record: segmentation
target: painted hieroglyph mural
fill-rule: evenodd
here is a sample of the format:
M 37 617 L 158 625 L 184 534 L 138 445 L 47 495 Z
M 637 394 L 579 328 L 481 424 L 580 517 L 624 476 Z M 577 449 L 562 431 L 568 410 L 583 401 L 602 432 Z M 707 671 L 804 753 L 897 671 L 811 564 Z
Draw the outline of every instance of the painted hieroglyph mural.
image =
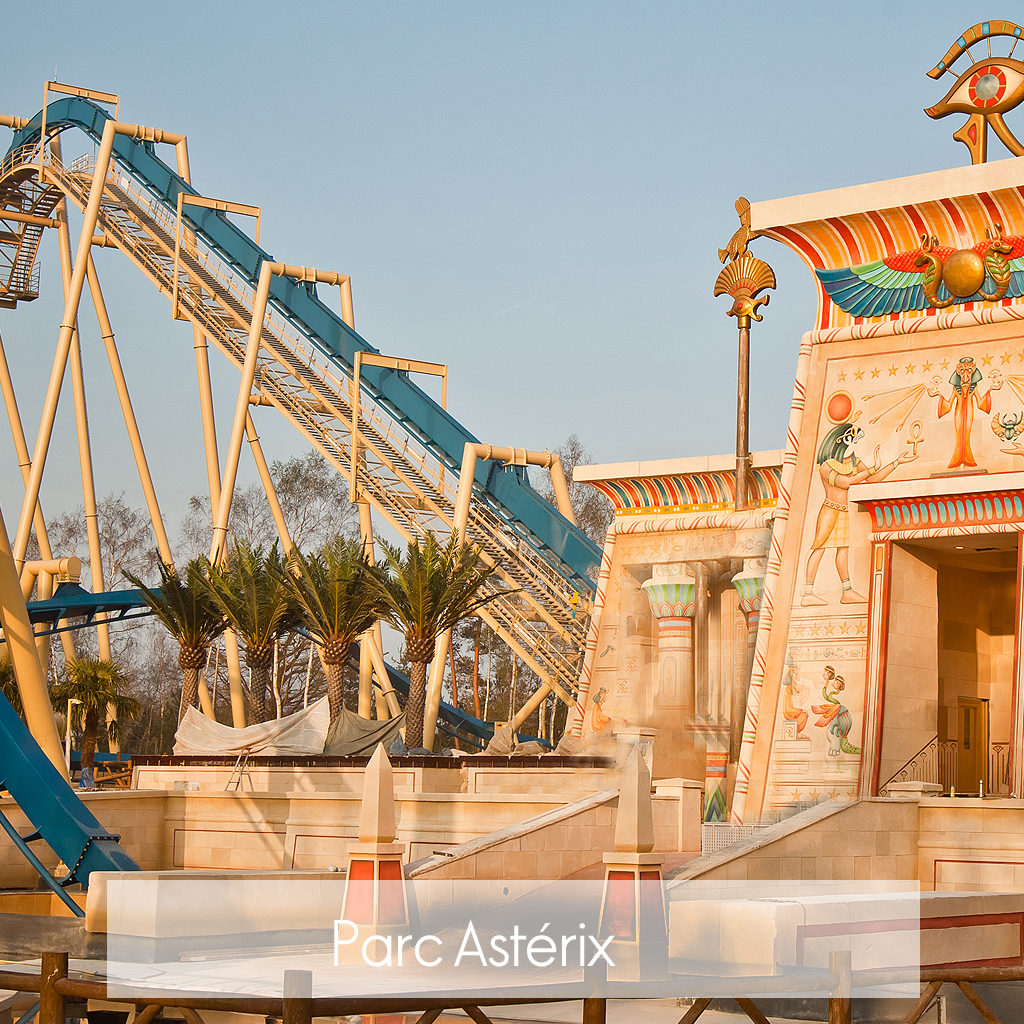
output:
M 965 738 L 948 695 L 954 671 L 943 624 L 956 625 L 955 596 L 939 607 L 943 580 L 975 570 L 956 552 L 1004 549 L 1014 565 L 1021 523 L 1024 444 L 1024 308 L 1015 302 L 1024 265 L 1024 199 L 1016 183 L 1024 178 L 1009 161 L 863 187 L 857 192 L 828 193 L 752 205 L 752 228 L 797 250 L 815 273 L 819 288 L 818 328 L 803 339 L 747 712 L 747 723 L 732 807 L 734 818 L 765 819 L 822 799 L 847 800 L 876 791 L 923 746 L 948 744 L 954 759 Z M 988 695 L 989 656 L 977 648 L 976 691 L 1002 744 L 1010 744 L 1010 719 L 1018 711 Z M 984 774 L 981 785 L 1011 787 L 1008 765 Z M 982 533 L 1004 538 L 989 547 L 956 543 L 957 538 Z M 993 650 L 1013 638 L 984 627 L 976 631 Z M 1008 691 L 1016 668 L 1001 667 L 991 693 Z M 924 579 L 918 595 L 904 593 L 904 572 Z M 914 654 L 886 658 L 893 644 Z M 1001 564 L 987 571 L 1013 574 L 1013 564 Z M 912 639 L 915 613 L 923 634 Z

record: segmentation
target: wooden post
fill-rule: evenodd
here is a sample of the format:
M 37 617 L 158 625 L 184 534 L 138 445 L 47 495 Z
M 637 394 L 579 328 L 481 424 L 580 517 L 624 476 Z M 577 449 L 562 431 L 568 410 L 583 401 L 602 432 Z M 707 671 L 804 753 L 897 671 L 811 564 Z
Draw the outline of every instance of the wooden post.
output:
M 829 1004 L 829 1024 L 852 1024 L 851 990 L 852 986 L 852 956 L 850 950 L 832 951 L 829 956 L 829 970 L 837 979 L 836 988 L 830 993 Z
M 284 971 L 283 992 L 283 1007 L 282 1016 L 283 1024 L 312 1024 L 312 989 L 313 975 L 311 971 Z
M 583 1011 L 582 1024 L 606 1024 L 606 1016 L 607 1010 L 605 998 L 587 998 L 583 1000 Z
M 59 980 L 68 978 L 68 953 L 42 953 L 40 973 L 41 981 L 39 1019 L 38 1024 L 65 1024 L 65 997 L 55 991 L 55 983 Z

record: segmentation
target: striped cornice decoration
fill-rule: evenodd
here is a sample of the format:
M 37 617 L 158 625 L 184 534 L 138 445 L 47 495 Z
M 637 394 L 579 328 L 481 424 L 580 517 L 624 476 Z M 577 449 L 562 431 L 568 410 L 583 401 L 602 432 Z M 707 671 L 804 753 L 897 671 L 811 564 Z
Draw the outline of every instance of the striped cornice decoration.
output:
M 720 511 L 733 508 L 735 501 L 735 471 L 725 471 L 676 475 L 626 478 L 611 480 L 587 481 L 612 502 L 616 515 L 667 514 L 700 511 Z M 777 504 L 781 479 L 781 466 L 769 466 L 752 469 L 748 506 L 754 508 L 773 507 Z
M 1001 223 L 1004 235 L 1024 234 L 1024 195 L 1024 186 L 1009 188 L 824 219 L 764 228 L 760 234 L 781 242 L 798 254 L 811 270 L 849 268 L 920 249 L 922 234 L 937 237 L 939 244 L 957 249 L 971 248 L 984 240 L 995 223 Z M 815 274 L 819 305 L 816 328 L 822 330 L 852 325 L 900 320 L 909 314 L 900 312 L 871 317 L 857 317 L 844 312 L 832 301 Z M 960 311 L 1007 306 L 1021 301 L 1006 297 L 998 302 L 967 302 L 955 306 Z M 935 315 L 947 311 L 926 308 L 925 315 Z
M 890 499 L 869 500 L 859 503 L 871 514 L 875 538 L 890 537 L 896 539 L 912 536 L 946 536 L 955 534 L 1011 532 L 1024 530 L 1024 491 L 1015 489 L 976 493 Z

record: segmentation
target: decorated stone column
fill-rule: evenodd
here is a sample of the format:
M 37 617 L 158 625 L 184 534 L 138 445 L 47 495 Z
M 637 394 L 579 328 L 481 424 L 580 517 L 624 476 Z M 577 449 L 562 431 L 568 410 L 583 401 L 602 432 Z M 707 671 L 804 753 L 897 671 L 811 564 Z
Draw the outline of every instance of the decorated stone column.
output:
M 765 573 L 764 559 L 746 559 L 743 572 L 733 578 L 732 583 L 740 596 L 739 607 L 747 616 L 747 674 L 748 681 L 753 663 Z
M 765 573 L 765 559 L 745 559 L 743 571 L 732 579 L 732 584 L 739 594 L 739 609 L 745 614 L 747 627 L 745 657 L 745 670 L 742 676 L 742 683 L 734 687 L 730 719 L 730 745 L 729 760 L 738 761 L 742 740 L 746 711 L 747 698 L 754 659 Z
M 658 627 L 658 673 L 660 704 L 666 707 L 693 706 L 693 684 L 694 674 L 692 620 L 695 610 L 695 585 L 683 578 L 683 565 L 660 565 L 655 567 L 652 579 L 642 585 Z

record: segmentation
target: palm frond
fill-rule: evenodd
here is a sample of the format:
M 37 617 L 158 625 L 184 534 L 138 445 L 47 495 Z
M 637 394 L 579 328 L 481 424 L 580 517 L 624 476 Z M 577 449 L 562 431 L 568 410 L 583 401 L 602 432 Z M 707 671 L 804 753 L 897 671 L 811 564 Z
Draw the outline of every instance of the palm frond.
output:
M 201 583 L 213 604 L 224 617 L 229 625 L 243 640 L 248 650 L 264 651 L 271 648 L 275 640 L 298 624 L 300 616 L 284 583 L 287 570 L 280 556 L 276 542 L 266 554 L 259 548 L 240 541 L 234 545 L 223 564 L 215 565 L 206 559 L 199 559 L 202 568 Z
M 158 561 L 160 583 L 158 589 L 151 589 L 132 573 L 125 571 L 124 575 L 142 594 L 146 602 L 171 635 L 183 648 L 204 649 L 223 632 L 227 624 L 226 617 L 212 600 L 208 589 L 204 584 L 205 568 L 201 559 L 189 562 L 183 578 L 173 566 Z
M 481 548 L 461 543 L 454 534 L 443 546 L 432 533 L 428 533 L 422 544 L 413 539 L 404 551 L 384 541 L 379 542 L 385 557 L 380 585 L 386 602 L 384 618 L 397 629 L 423 639 L 430 639 L 452 627 L 460 620 L 509 591 L 493 587 L 497 567 L 484 563 Z
M 337 536 L 318 554 L 304 556 L 295 549 L 289 557 L 287 570 L 282 573 L 282 580 L 291 597 L 292 602 L 301 612 L 305 628 L 324 644 L 347 649 L 348 645 L 380 619 L 385 609 L 385 601 L 376 579 L 377 573 L 365 554 L 362 543 Z

